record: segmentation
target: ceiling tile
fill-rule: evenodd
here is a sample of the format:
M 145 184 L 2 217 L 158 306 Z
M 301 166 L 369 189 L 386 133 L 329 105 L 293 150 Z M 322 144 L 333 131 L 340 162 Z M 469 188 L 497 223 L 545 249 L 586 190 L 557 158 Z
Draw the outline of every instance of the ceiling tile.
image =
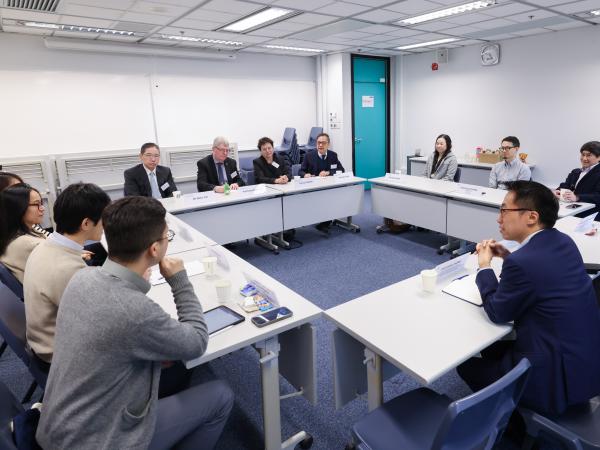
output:
M 264 6 L 251 3 L 244 2 L 236 0 L 213 0 L 203 6 L 203 10 L 204 9 L 242 15 L 244 16 L 256 11 L 264 8 Z
M 557 31 L 569 29 L 582 27 L 589 26 L 589 25 L 583 22 L 577 21 L 570 21 L 565 23 L 561 24 L 547 26 L 544 28 L 550 29 L 554 31 Z
M 271 29 L 270 27 L 266 27 L 249 33 L 244 34 L 247 35 L 266 37 L 281 37 L 286 35 L 290 33 L 286 31 L 279 29 Z
M 272 4 L 276 6 L 286 7 L 308 11 L 312 11 L 325 6 L 329 4 L 336 3 L 331 0 L 302 0 L 302 2 L 298 2 L 297 0 L 278 0 Z
M 417 39 L 420 41 L 430 41 L 442 39 L 448 37 L 441 34 L 431 33 L 424 33 L 411 37 Z
M 390 3 L 394 0 L 347 0 L 347 2 L 366 6 L 371 7 L 379 7 L 386 4 Z
M 363 33 L 362 31 L 350 31 L 346 32 L 338 33 L 334 35 L 332 35 L 339 38 L 350 39 L 357 39 L 366 38 L 371 35 L 367 33 Z
M 590 11 L 600 9 L 600 0 L 586 0 L 553 7 L 552 9 L 565 13 L 573 13 Z
M 153 15 L 168 16 L 172 19 L 180 16 L 188 12 L 190 8 L 172 5 L 169 3 L 163 3 L 146 1 L 138 0 L 129 10 L 130 12 L 144 14 Z
M 330 43 L 339 44 L 343 44 L 347 43 L 348 39 L 340 38 L 332 36 L 329 36 L 318 39 L 316 39 L 317 42 Z
M 412 28 L 425 31 L 437 31 L 457 26 L 455 24 L 443 21 L 437 21 L 433 21 L 415 25 Z
M 369 44 L 369 47 L 375 48 L 379 49 L 392 48 L 394 47 L 393 42 L 395 42 L 395 40 L 393 41 L 381 42 Z
M 494 19 L 482 22 L 478 22 L 475 26 L 479 28 L 484 30 L 498 28 L 506 26 L 514 25 L 516 23 L 515 22 L 504 19 Z
M 173 26 L 192 29 L 201 30 L 213 30 L 223 25 L 223 22 L 201 21 L 203 20 L 189 19 L 185 18 L 177 21 L 172 24 Z
M 476 27 L 477 26 L 472 26 L 466 25 L 468 26 L 461 26 L 445 30 L 445 33 L 453 35 L 463 35 L 476 32 L 481 31 L 481 29 Z
M 383 42 L 388 41 L 395 38 L 395 37 L 388 34 L 385 34 L 381 35 L 371 35 L 368 39 L 369 41 L 376 42 Z
M 121 20 L 125 20 L 135 22 L 162 25 L 166 25 L 174 19 L 168 16 L 163 16 L 155 14 L 144 14 L 132 12 L 126 12 L 122 15 Z
M 386 34 L 388 35 L 396 37 L 403 37 L 417 35 L 422 33 L 421 31 L 412 29 L 410 28 L 400 28 L 396 30 Z
M 545 7 L 548 7 L 563 4 L 568 2 L 570 0 L 530 0 L 529 2 L 533 4 Z
M 324 15 L 309 13 L 302 13 L 287 20 L 290 22 L 306 24 L 313 25 L 319 25 L 330 22 L 337 19 L 334 17 Z
M 361 32 L 365 32 L 375 34 L 381 34 L 391 32 L 397 30 L 398 28 L 397 26 L 381 25 L 372 25 L 361 29 Z
M 228 23 L 241 19 L 242 15 L 208 10 L 201 8 L 185 16 L 185 19 L 191 19 L 207 21 L 224 23 Z
M 63 13 L 63 8 L 68 5 L 74 4 L 77 5 L 81 5 L 99 8 L 104 8 L 115 9 L 124 11 L 127 10 L 133 6 L 136 0 L 61 0 L 57 8 L 57 13 Z
M 385 9 L 393 11 L 402 13 L 408 15 L 414 15 L 435 10 L 442 9 L 441 5 L 431 2 L 424 0 L 406 0 L 396 4 L 384 7 Z
M 75 25 L 91 27 L 106 28 L 113 28 L 115 21 L 109 20 L 105 20 L 79 17 L 75 16 L 70 16 L 62 15 L 57 23 L 71 25 Z
M 119 20 L 124 13 L 125 12 L 121 10 L 78 5 L 72 4 L 74 5 L 67 5 L 61 8 L 61 14 L 73 15 L 78 16 L 97 18 L 109 20 Z
M 489 33 L 491 34 L 484 36 L 486 37 L 482 37 L 482 39 L 496 41 L 508 39 L 512 39 L 516 36 L 508 33 L 495 34 Z M 489 30 L 492 31 L 493 33 L 493 30 Z
M 519 22 L 528 22 L 532 20 L 537 20 L 556 16 L 557 15 L 548 11 L 537 9 L 539 10 L 534 10 L 527 13 L 519 14 L 506 17 L 509 20 Z
M 382 10 L 376 10 L 365 13 L 358 15 L 353 18 L 375 22 L 383 23 L 395 21 L 403 18 L 408 17 L 404 14 L 390 11 L 381 9 Z
M 510 33 L 516 35 L 523 36 L 534 35 L 546 33 L 552 31 L 542 28 L 536 28 L 532 29 L 519 31 L 515 31 L 514 33 Z
M 506 4 L 488 8 L 485 8 L 480 11 L 483 13 L 495 17 L 504 17 L 510 15 L 522 13 L 528 11 L 536 9 L 530 6 L 516 3 L 511 4 Z
M 490 20 L 491 16 L 479 13 L 467 13 L 465 14 L 460 14 L 453 16 L 444 18 L 444 21 L 455 24 L 460 25 L 469 25 L 484 21 L 485 20 Z
M 366 6 L 358 5 L 350 3 L 342 2 L 339 1 L 332 4 L 316 10 L 316 12 L 326 14 L 330 14 L 342 17 L 346 17 L 360 13 L 369 10 L 370 8 Z
M 302 31 L 312 27 L 312 25 L 297 23 L 285 21 L 281 21 L 268 26 L 263 28 L 268 28 L 286 31 L 289 33 Z

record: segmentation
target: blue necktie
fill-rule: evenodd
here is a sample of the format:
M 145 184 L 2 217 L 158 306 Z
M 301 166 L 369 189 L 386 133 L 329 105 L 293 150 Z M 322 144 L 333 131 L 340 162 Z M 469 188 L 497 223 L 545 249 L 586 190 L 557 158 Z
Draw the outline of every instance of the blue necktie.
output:
M 219 184 L 222 185 L 224 184 L 226 180 L 226 176 L 224 172 L 224 168 L 223 163 L 217 163 Z
M 153 198 L 160 199 L 162 198 L 162 196 L 159 189 L 156 177 L 156 175 L 154 172 L 150 172 L 149 175 L 149 179 L 151 187 L 152 195 Z

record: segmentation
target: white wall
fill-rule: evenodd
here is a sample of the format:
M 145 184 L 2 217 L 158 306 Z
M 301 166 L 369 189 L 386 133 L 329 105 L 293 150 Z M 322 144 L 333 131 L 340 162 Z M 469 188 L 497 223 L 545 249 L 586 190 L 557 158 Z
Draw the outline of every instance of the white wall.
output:
M 396 79 L 396 91 L 400 96 L 399 140 L 402 165 L 407 154 L 412 154 L 415 148 L 421 148 L 426 153 L 433 151 L 435 137 L 442 132 L 452 136 L 455 151 L 459 157 L 481 145 L 490 148 L 498 148 L 501 138 L 507 135 L 516 135 L 521 141 L 521 150 L 530 154 L 529 159 L 537 165 L 533 173 L 534 179 L 547 182 L 562 181 L 571 169 L 579 165 L 579 150 L 582 144 L 590 140 L 600 140 L 599 112 L 600 98 L 600 34 L 595 26 L 566 31 L 554 32 L 501 42 L 501 62 L 498 66 L 484 67 L 479 64 L 480 45 L 449 50 L 449 63 L 441 64 L 437 73 L 430 70 L 434 55 L 430 53 L 402 57 L 395 65 L 400 76 Z
M 242 148 L 255 146 L 258 138 L 264 135 L 270 136 L 279 144 L 285 126 L 297 127 L 300 144 L 306 141 L 310 127 L 316 124 L 316 79 L 315 58 L 279 56 L 256 53 L 239 54 L 236 60 L 200 60 L 47 50 L 40 37 L 0 33 L 0 100 L 0 157 L 8 157 L 134 148 L 149 140 L 156 140 L 163 146 L 210 143 L 215 135 L 225 134 Z

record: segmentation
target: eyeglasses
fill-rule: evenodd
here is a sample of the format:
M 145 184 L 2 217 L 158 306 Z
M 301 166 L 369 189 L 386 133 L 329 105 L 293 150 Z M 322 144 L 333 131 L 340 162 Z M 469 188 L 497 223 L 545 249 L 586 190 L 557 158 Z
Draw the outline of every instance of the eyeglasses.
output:
M 160 158 L 160 154 L 153 154 L 145 153 L 141 156 L 148 158 L 149 159 L 158 159 Z
M 223 153 L 227 153 L 229 152 L 229 148 L 225 147 L 215 147 L 215 149 Z
M 506 212 L 515 211 L 531 211 L 530 209 L 522 208 L 500 208 L 499 211 L 500 215 L 503 216 L 504 216 Z
M 502 146 L 497 150 L 504 152 L 508 151 L 513 148 L 515 148 L 515 146 L 504 147 Z
M 37 207 L 38 211 L 46 207 L 45 206 L 43 203 L 39 202 L 34 202 L 36 203 L 31 203 L 27 206 L 33 206 Z
M 176 233 L 173 230 L 169 229 L 168 230 L 166 236 L 159 239 L 160 240 L 158 241 L 167 239 L 170 243 L 174 238 Z

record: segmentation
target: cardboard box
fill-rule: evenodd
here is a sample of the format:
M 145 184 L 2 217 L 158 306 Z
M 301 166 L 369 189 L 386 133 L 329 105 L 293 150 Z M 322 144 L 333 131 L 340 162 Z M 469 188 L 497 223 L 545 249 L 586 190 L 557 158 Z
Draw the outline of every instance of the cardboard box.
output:
M 500 153 L 496 153 L 481 153 L 479 156 L 479 162 L 483 163 L 487 163 L 494 164 L 503 160 L 503 159 Z

